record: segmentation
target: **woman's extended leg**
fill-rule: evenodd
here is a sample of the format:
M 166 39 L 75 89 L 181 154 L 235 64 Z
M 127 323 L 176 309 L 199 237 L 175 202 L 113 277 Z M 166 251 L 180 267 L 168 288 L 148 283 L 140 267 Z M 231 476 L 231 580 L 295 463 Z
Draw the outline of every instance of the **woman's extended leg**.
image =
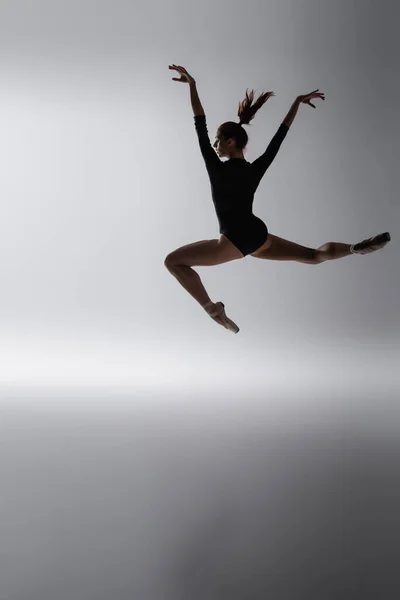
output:
M 319 264 L 326 261 L 344 257 L 351 255 L 350 244 L 346 244 L 337 242 L 328 242 L 317 248 L 312 248 L 306 247 L 273 235 L 269 234 L 268 238 L 264 245 L 251 255 L 263 259 L 290 261 L 295 261 L 308 264 Z
M 389 232 L 385 232 L 364 240 L 358 243 L 353 245 L 336 242 L 328 242 L 317 248 L 309 248 L 270 234 L 265 242 L 252 256 L 264 259 L 294 261 L 310 264 L 320 264 L 323 262 L 340 258 L 354 254 L 367 254 L 383 248 L 391 239 Z

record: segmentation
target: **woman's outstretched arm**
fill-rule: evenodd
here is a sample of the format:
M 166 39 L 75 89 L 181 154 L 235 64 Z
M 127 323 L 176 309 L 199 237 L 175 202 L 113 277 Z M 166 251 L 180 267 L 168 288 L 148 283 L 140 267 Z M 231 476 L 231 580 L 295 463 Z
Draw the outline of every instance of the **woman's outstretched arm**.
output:
M 318 98 L 325 99 L 325 95 L 317 90 L 309 94 L 298 96 L 295 100 L 263 155 L 262 155 L 251 164 L 258 181 L 257 185 L 276 156 L 285 137 L 298 111 L 300 104 L 305 103 L 315 108 L 315 105 L 311 103 L 311 99 Z
M 199 142 L 200 149 L 208 171 L 210 175 L 220 166 L 221 161 L 212 147 L 209 138 L 204 110 L 198 95 L 196 81 L 187 71 L 183 66 L 172 65 L 168 68 L 175 70 L 180 74 L 180 78 L 174 78 L 172 80 L 189 84 L 191 102 L 194 115 L 195 126 Z
M 201 116 L 205 114 L 198 95 L 197 87 L 195 79 L 190 75 L 184 67 L 175 65 L 170 65 L 168 69 L 176 70 L 180 74 L 180 78 L 173 78 L 173 80 L 184 83 L 188 83 L 190 88 L 190 92 L 191 102 L 193 110 L 194 116 Z

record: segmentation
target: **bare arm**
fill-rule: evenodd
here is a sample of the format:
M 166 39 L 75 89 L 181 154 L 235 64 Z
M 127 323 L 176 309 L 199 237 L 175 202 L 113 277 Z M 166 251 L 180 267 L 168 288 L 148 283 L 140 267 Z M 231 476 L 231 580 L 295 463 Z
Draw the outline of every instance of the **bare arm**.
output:
M 190 84 L 190 95 L 192 107 L 194 115 L 195 116 L 200 116 L 205 115 L 204 110 L 200 101 L 198 94 L 196 83 L 196 81 L 192 81 L 194 82 Z
M 200 101 L 198 94 L 196 82 L 195 80 L 188 72 L 184 67 L 176 65 L 170 65 L 168 69 L 175 70 L 180 74 L 180 78 L 173 78 L 174 81 L 176 81 L 189 84 L 191 102 L 194 116 L 201 116 L 205 115 L 204 110 Z
M 286 116 L 283 121 L 283 124 L 288 128 L 290 127 L 298 111 L 299 107 L 301 103 L 300 97 L 298 97 L 293 103 Z

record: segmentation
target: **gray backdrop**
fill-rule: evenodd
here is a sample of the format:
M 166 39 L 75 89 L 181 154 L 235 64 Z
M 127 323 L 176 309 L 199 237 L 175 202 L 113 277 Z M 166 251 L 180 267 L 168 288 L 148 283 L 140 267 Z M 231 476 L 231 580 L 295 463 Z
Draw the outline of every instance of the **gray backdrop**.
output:
M 1 493 L 0 600 L 31 600 L 263 598 L 397 598 L 394 562 L 398 539 L 396 454 L 399 419 L 399 224 L 398 127 L 399 71 L 398 10 L 394 1 L 356 2 L 309 0 L 170 2 L 3 0 L 0 9 L 0 154 L 1 159 L 0 302 Z M 315 110 L 303 105 L 276 159 L 258 189 L 254 209 L 274 234 L 314 248 L 328 241 L 352 243 L 387 230 L 394 238 L 386 248 L 369 256 L 353 256 L 317 266 L 247 259 L 198 270 L 212 299 L 222 301 L 241 330 L 237 337 L 215 324 L 164 268 L 164 258 L 171 250 L 194 241 L 219 237 L 208 178 L 197 143 L 188 87 L 172 81 L 171 63 L 182 64 L 196 78 L 212 141 L 219 123 L 234 119 L 247 88 L 275 93 L 248 128 L 250 140 L 246 156 L 251 162 L 263 152 L 296 96 L 318 88 L 327 95 Z

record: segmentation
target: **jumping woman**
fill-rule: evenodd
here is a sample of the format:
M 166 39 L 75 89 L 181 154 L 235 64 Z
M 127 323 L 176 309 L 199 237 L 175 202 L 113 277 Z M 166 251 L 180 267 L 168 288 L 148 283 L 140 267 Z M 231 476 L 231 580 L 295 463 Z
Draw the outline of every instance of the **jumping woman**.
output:
M 182 66 L 170 65 L 169 69 L 177 71 L 181 76 L 172 80 L 189 84 L 194 120 L 200 148 L 210 180 L 213 201 L 219 224 L 220 238 L 196 242 L 176 249 L 165 258 L 165 266 L 179 282 L 200 304 L 215 321 L 234 333 L 239 331 L 238 326 L 226 316 L 224 303 L 212 301 L 206 291 L 197 272 L 193 270 L 193 266 L 212 266 L 243 258 L 248 255 L 261 259 L 293 261 L 309 264 L 317 264 L 355 254 L 366 254 L 382 248 L 390 241 L 390 234 L 386 232 L 352 245 L 335 242 L 328 242 L 315 249 L 303 246 L 270 234 L 264 222 L 253 214 L 252 207 L 255 193 L 263 176 L 275 157 L 302 103 L 315 108 L 312 99 L 325 99 L 325 95 L 317 90 L 297 97 L 264 153 L 251 164 L 246 160 L 243 153 L 249 139 L 243 125 L 248 125 L 258 110 L 274 93 L 262 93 L 253 105 L 254 91 L 246 92 L 246 97 L 239 105 L 239 122 L 226 122 L 219 126 L 213 147 L 209 139 L 205 114 L 198 95 L 195 79 Z M 228 158 L 225 162 L 220 161 L 222 157 Z

